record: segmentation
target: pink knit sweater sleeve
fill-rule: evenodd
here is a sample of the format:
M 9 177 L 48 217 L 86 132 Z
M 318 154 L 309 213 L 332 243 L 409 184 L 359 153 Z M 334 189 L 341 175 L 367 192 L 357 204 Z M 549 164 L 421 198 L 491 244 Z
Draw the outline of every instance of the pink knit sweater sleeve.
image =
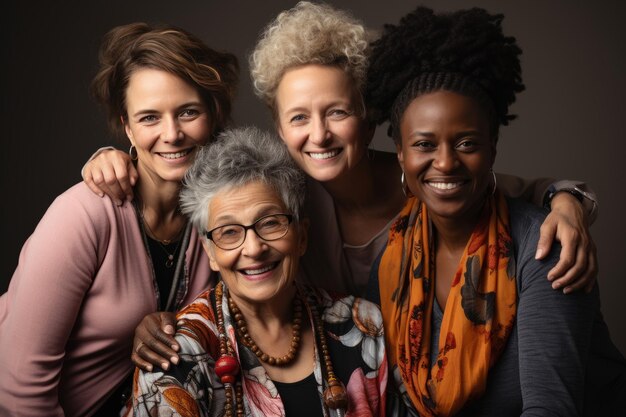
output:
M 63 416 L 64 412 L 59 403 L 59 383 L 65 356 L 66 345 L 81 310 L 81 304 L 99 264 L 97 237 L 107 233 L 96 226 L 84 204 L 75 197 L 76 193 L 65 193 L 54 201 L 21 251 L 18 267 L 13 275 L 9 292 L 0 298 L 0 367 L 2 375 L 0 379 L 0 415 L 23 416 Z

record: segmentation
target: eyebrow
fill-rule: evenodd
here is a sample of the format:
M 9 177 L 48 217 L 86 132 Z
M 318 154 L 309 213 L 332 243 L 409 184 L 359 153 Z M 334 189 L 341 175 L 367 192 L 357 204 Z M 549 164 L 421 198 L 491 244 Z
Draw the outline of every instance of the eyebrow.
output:
M 254 217 L 255 219 L 254 221 L 266 215 L 275 214 L 281 213 L 285 211 L 278 205 L 273 205 L 273 204 L 264 207 L 257 212 Z M 214 220 L 218 227 L 229 224 L 242 224 L 233 216 L 229 214 L 219 216 Z
M 415 131 L 410 134 L 410 137 L 423 137 L 432 138 L 436 136 L 434 133 L 427 131 Z M 481 135 L 481 132 L 479 130 L 475 130 L 471 129 L 473 130 L 465 130 L 457 133 L 455 136 L 456 137 L 472 135 Z
M 350 100 L 336 100 L 328 103 L 324 106 L 325 109 L 332 108 L 338 106 L 343 106 L 349 108 L 351 111 L 354 107 Z M 309 112 L 308 106 L 296 105 L 297 106 L 286 108 L 281 114 L 289 114 L 294 113 Z
M 191 102 L 185 103 L 181 105 L 176 108 L 176 111 L 180 111 L 180 110 L 192 107 L 200 107 L 204 108 L 205 107 L 203 103 L 201 102 L 193 101 Z M 144 115 L 159 113 L 160 113 L 160 111 L 153 109 L 142 109 L 132 114 L 132 117 L 136 117 Z

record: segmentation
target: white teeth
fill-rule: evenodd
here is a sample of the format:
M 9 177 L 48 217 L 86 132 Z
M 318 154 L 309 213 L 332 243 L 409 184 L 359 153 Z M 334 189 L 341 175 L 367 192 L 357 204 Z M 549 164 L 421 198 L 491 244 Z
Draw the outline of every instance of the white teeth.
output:
M 323 159 L 327 159 L 336 156 L 338 153 L 339 155 L 339 151 L 340 150 L 337 149 L 326 152 L 320 153 L 314 153 L 310 152 L 309 155 L 314 159 L 322 160 Z
M 191 151 L 187 150 L 185 151 L 184 151 L 173 153 L 160 153 L 161 156 L 167 159 L 175 159 L 180 158 L 186 155 Z
M 449 183 L 437 182 L 429 182 L 428 184 L 433 187 L 438 189 L 447 190 L 453 189 L 458 187 L 462 185 L 464 183 L 460 182 Z
M 269 265 L 266 267 L 258 269 L 246 269 L 242 271 L 247 275 L 256 275 L 261 274 L 270 270 L 273 269 L 274 265 L 274 264 L 270 265 Z

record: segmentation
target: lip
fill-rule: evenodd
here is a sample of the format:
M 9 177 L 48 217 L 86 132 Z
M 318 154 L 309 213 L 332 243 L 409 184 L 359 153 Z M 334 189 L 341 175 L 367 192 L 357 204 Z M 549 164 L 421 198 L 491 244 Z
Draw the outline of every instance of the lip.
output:
M 187 160 L 192 153 L 195 148 L 190 148 L 169 152 L 154 152 L 162 159 L 169 163 L 178 163 Z
M 267 279 L 271 277 L 276 269 L 277 269 L 281 261 L 272 262 L 261 264 L 256 264 L 237 269 L 237 272 L 247 280 L 252 281 L 262 281 Z
M 317 162 L 323 162 L 335 159 L 339 155 L 343 152 L 343 148 L 332 148 L 316 151 L 305 151 L 309 158 Z
M 465 187 L 470 181 L 467 178 L 451 177 L 449 178 L 432 178 L 423 180 L 423 182 L 428 188 L 430 190 L 440 195 L 445 196 L 449 196 L 454 195 L 462 191 Z

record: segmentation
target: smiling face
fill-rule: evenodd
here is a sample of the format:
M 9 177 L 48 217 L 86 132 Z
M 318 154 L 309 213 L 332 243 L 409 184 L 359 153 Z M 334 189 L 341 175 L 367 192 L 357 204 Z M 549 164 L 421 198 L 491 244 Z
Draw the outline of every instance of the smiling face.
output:
M 203 145 L 209 140 L 212 130 L 212 125 L 208 111 L 196 89 L 175 75 L 164 71 L 146 68 L 132 72 L 126 92 L 126 107 L 128 119 L 125 123 L 125 132 L 137 151 L 140 176 L 148 176 L 156 182 L 165 181 L 180 182 L 193 160 L 197 147 Z
M 285 72 L 278 86 L 276 96 L 276 113 L 279 134 L 286 144 L 291 155 L 302 169 L 315 180 L 323 182 L 335 180 L 361 162 L 366 154 L 367 146 L 374 132 L 359 114 L 360 100 L 352 80 L 341 68 L 324 65 L 306 65 L 290 69 Z
M 229 289 L 231 296 L 239 306 L 245 304 L 252 305 L 271 302 L 293 296 L 295 288 L 292 284 L 296 276 L 300 258 L 306 250 L 306 225 L 294 220 L 290 225 L 287 234 L 281 238 L 271 241 L 265 241 L 258 237 L 253 229 L 247 230 L 245 241 L 240 247 L 230 250 L 222 250 L 212 242 L 205 242 L 205 248 L 209 256 L 211 268 L 219 273 Z M 228 224 L 250 225 L 260 218 L 269 214 L 290 213 L 278 194 L 273 188 L 262 182 L 253 182 L 236 188 L 220 192 L 213 197 L 210 203 L 207 230 Z
M 490 170 L 495 159 L 495 143 L 490 134 L 489 121 L 483 108 L 473 99 L 456 93 L 445 91 L 439 91 L 419 96 L 412 101 L 405 111 L 400 124 L 401 142 L 398 147 L 398 158 L 404 171 L 408 187 L 415 196 L 426 204 L 432 216 L 458 219 L 463 218 L 471 219 L 480 212 L 490 188 L 491 177 Z

